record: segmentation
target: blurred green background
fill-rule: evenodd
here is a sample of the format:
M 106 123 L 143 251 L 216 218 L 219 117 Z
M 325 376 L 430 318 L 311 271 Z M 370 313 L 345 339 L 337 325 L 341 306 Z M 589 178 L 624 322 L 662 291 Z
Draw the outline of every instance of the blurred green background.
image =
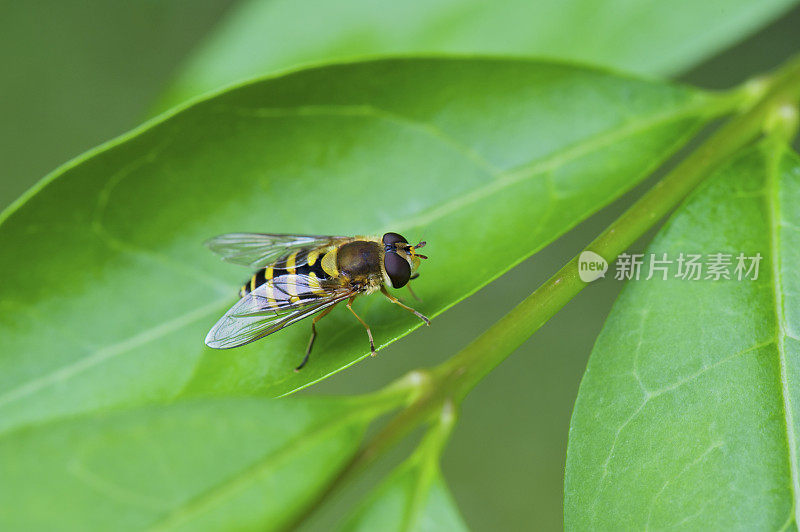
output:
M 189 53 L 234 5 L 234 0 L 108 2 L 93 0 L 54 2 L 3 2 L 0 19 L 0 57 L 2 61 L 0 111 L 0 209 L 7 205 L 49 171 L 79 153 L 140 123 Z M 465 403 L 455 433 L 443 459 L 444 473 L 467 523 L 475 530 L 561 529 L 562 516 L 562 481 L 570 414 L 588 354 L 621 284 L 610 279 L 592 284 L 475 390 Z M 308 393 L 354 393 L 373 390 L 415 367 L 432 365 L 455 353 L 551 274 L 606 225 L 630 200 L 631 194 L 434 322 L 433 326 L 417 332 L 385 349 L 376 359 L 367 360 L 310 389 Z M 800 7 L 752 37 L 679 77 L 682 81 L 708 88 L 727 88 L 776 65 L 800 48 Z M 311 529 L 324 529 L 323 523 L 343 513 L 344 507 L 378 476 L 373 472 L 333 500 L 307 526 Z M 385 472 L 402 454 L 402 449 L 378 465 Z

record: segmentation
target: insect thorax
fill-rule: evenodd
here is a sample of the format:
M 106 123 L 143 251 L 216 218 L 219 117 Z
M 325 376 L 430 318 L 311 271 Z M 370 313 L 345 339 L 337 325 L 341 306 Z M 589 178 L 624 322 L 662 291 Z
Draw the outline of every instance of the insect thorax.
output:
M 370 241 L 355 241 L 344 244 L 338 248 L 336 258 L 338 271 L 351 280 L 368 283 L 380 279 L 382 275 L 381 264 L 381 256 L 382 250 L 381 246 L 378 242 Z

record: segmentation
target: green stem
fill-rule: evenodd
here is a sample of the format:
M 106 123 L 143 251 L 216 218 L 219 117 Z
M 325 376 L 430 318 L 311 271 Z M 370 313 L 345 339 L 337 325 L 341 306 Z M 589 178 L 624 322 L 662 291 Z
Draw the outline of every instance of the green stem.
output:
M 610 263 L 681 202 L 705 177 L 742 147 L 759 137 L 764 125 L 777 109 L 800 99 L 800 57 L 790 63 L 778 73 L 763 96 L 747 111 L 731 119 L 662 179 L 585 248 L 602 256 Z M 434 370 L 436 380 L 445 383 L 446 393 L 460 400 L 488 373 L 516 349 L 587 285 L 578 276 L 578 254 L 546 282 L 482 335 L 456 355 Z
M 445 400 L 451 399 L 458 404 L 477 383 L 506 358 L 587 285 L 578 276 L 578 254 L 540 287 L 465 348 L 448 360 L 430 371 L 430 381 L 416 401 L 394 418 L 354 459 L 353 468 L 365 464 L 430 417 Z M 766 89 L 739 114 L 729 120 L 671 171 L 585 248 L 602 256 L 610 263 L 681 202 L 711 172 L 740 149 L 760 136 L 765 125 L 778 109 L 793 105 L 800 97 L 800 55 L 787 63 L 766 82 Z
M 404 519 L 400 530 L 417 530 L 419 522 L 429 495 L 435 476 L 439 474 L 439 459 L 442 451 L 445 446 L 454 425 L 456 416 L 455 406 L 452 401 L 446 401 L 440 407 L 437 421 L 431 425 L 419 444 L 413 455 L 408 458 L 406 463 L 418 468 L 418 474 L 411 499 L 404 515 Z
M 407 407 L 395 416 L 350 462 L 320 498 L 324 498 L 356 471 L 361 470 L 385 450 L 423 423 L 429 421 L 450 400 L 457 406 L 477 383 L 504 360 L 586 286 L 577 273 L 579 253 L 546 282 L 474 341 L 447 361 L 427 372 L 415 371 L 411 375 L 417 384 L 415 396 Z M 764 83 L 765 89 L 747 101 L 740 113 L 729 120 L 671 171 L 585 248 L 602 256 L 610 263 L 681 202 L 706 176 L 740 149 L 758 138 L 780 109 L 793 106 L 800 98 L 800 55 L 787 63 Z

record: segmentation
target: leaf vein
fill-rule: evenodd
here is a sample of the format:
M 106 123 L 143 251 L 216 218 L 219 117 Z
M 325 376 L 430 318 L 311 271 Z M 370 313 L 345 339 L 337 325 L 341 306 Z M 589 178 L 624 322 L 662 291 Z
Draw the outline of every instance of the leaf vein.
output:
M 33 394 L 41 390 L 74 377 L 102 363 L 156 340 L 197 321 L 218 310 L 221 305 L 230 298 L 225 298 L 185 313 L 170 321 L 145 330 L 134 336 L 113 344 L 101 348 L 80 359 L 74 361 L 51 372 L 24 383 L 0 396 L 0 408 Z
M 721 440 L 711 444 L 707 449 L 694 459 L 689 462 L 677 473 L 666 480 L 652 498 L 649 507 L 648 515 L 645 527 L 646 531 L 650 529 L 650 525 L 652 518 L 653 509 L 655 508 L 656 502 L 671 483 L 682 476 L 693 467 L 701 463 L 714 451 L 720 448 L 725 444 Z M 699 510 L 693 514 L 684 517 L 678 524 L 683 524 L 696 517 L 708 506 L 710 501 L 706 501 Z
M 230 287 L 196 268 L 190 264 L 178 262 L 163 254 L 127 243 L 115 236 L 106 228 L 103 219 L 107 209 L 112 191 L 125 179 L 139 169 L 147 164 L 152 164 L 164 150 L 167 143 L 165 142 L 155 148 L 148 153 L 132 161 L 113 174 L 106 182 L 98 194 L 97 201 L 90 224 L 93 232 L 108 248 L 135 257 L 139 257 L 178 272 L 184 276 L 190 276 L 216 290 L 222 295 L 231 291 Z
M 655 391 L 649 391 L 640 384 L 640 388 L 642 388 L 644 396 L 643 400 L 627 419 L 626 418 L 616 431 L 607 455 L 603 463 L 601 477 L 599 480 L 595 498 L 592 507 L 593 513 L 597 505 L 604 485 L 609 472 L 609 465 L 615 453 L 621 435 L 624 430 L 641 412 L 650 401 L 665 394 L 675 390 L 734 359 L 777 342 L 773 339 L 756 345 L 729 355 L 709 366 L 705 366 L 697 372 L 673 384 Z
M 175 508 L 148 527 L 148 530 L 166 530 L 174 528 L 189 521 L 196 516 L 223 503 L 256 481 L 259 475 L 273 467 L 277 467 L 295 455 L 316 443 L 322 438 L 339 430 L 343 430 L 349 425 L 355 422 L 362 412 L 356 411 L 340 416 L 331 416 L 328 422 L 314 426 L 289 441 L 284 445 L 244 468 L 218 484 L 212 486 L 204 492 L 192 498 Z
M 307 105 L 282 108 L 276 107 L 242 108 L 218 107 L 221 111 L 231 109 L 237 114 L 241 116 L 261 118 L 275 118 L 297 116 L 341 116 L 374 117 L 396 125 L 407 127 L 443 141 L 477 166 L 493 176 L 497 176 L 501 171 L 475 150 L 461 142 L 431 122 L 426 122 L 412 119 L 404 115 L 397 113 L 369 104 L 347 104 L 343 105 Z
M 772 278 L 775 325 L 776 329 L 781 395 L 784 412 L 784 420 L 789 456 L 789 463 L 791 479 L 792 505 L 791 514 L 797 524 L 800 510 L 797 499 L 800 494 L 800 473 L 798 472 L 797 441 L 795 433 L 784 340 L 788 335 L 786 324 L 782 278 L 779 228 L 781 224 L 781 206 L 778 188 L 778 175 L 780 159 L 783 153 L 783 146 L 776 143 L 774 146 L 770 145 L 770 152 L 766 162 L 766 170 L 769 193 L 766 197 L 767 201 L 768 220 L 770 232 L 770 256 L 772 267 Z
M 473 149 L 465 145 L 435 125 L 410 118 L 373 105 L 323 105 L 282 108 L 261 107 L 257 108 L 232 108 L 242 116 L 270 117 L 287 116 L 373 116 L 412 127 L 440 138 L 459 151 L 470 160 L 495 178 L 491 181 L 414 217 L 408 218 L 397 230 L 403 230 L 428 224 L 467 205 L 476 203 L 495 193 L 535 176 L 549 172 L 576 159 L 626 138 L 635 136 L 673 121 L 694 117 L 703 117 L 716 110 L 710 109 L 706 99 L 695 99 L 683 105 L 651 115 L 644 119 L 630 120 L 559 150 L 541 158 L 501 172 Z M 219 107 L 225 111 L 231 107 Z

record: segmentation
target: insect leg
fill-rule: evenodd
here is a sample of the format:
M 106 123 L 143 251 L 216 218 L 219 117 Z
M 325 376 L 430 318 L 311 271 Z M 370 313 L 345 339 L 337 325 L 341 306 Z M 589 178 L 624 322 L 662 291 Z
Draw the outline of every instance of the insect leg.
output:
M 424 322 L 426 325 L 430 325 L 430 320 L 425 316 L 414 309 L 404 304 L 396 298 L 390 294 L 388 292 L 384 286 L 382 286 L 381 291 L 390 301 L 411 312 Z
M 406 285 L 410 294 L 416 301 L 420 302 L 422 301 L 416 294 L 413 290 L 410 283 Z
M 317 334 L 315 324 L 321 319 L 329 313 L 338 303 L 336 303 L 329 307 L 313 318 L 311 326 L 312 330 L 312 334 L 306 350 L 305 356 L 303 360 L 300 365 L 295 368 L 295 372 L 299 372 L 304 366 L 307 362 L 315 340 Z
M 374 342 L 370 328 L 356 313 L 351 306 L 355 296 L 353 296 L 348 300 L 347 307 L 351 312 L 365 328 L 367 332 L 370 344 L 371 351 L 371 355 L 375 357 L 376 353 L 374 346 Z

